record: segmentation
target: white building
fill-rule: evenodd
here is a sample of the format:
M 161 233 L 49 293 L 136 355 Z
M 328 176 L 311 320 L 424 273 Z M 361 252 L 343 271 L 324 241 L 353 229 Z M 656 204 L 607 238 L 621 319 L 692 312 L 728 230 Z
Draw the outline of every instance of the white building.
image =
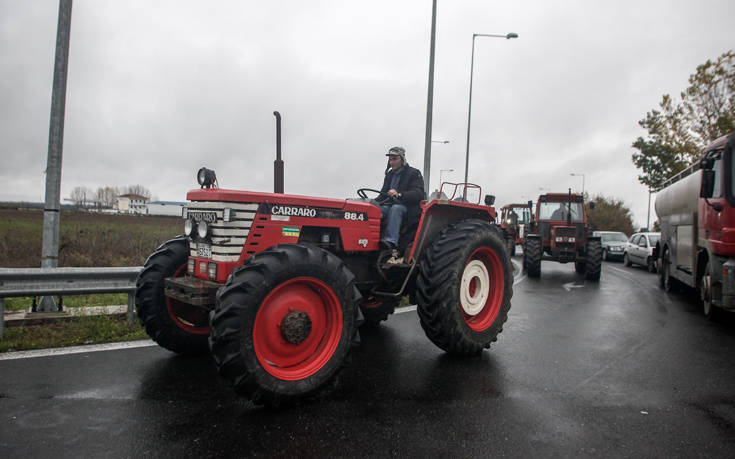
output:
M 146 213 L 150 215 L 173 216 L 177 216 L 181 217 L 182 215 L 183 208 L 186 204 L 184 202 L 162 201 L 155 201 L 148 203 Z
M 135 194 L 125 194 L 117 197 L 114 208 L 121 213 L 146 213 L 146 209 L 148 198 Z

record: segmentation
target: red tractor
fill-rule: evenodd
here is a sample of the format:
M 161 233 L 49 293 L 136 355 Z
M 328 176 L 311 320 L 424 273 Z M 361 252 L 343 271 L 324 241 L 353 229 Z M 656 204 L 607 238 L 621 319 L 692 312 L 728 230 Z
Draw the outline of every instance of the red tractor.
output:
M 539 197 L 534 218 L 526 235 L 523 251 L 523 266 L 529 277 L 539 277 L 541 273 L 541 260 L 547 260 L 563 263 L 574 262 L 576 272 L 585 275 L 587 280 L 599 281 L 601 273 L 602 250 L 600 237 L 593 237 L 587 221 L 583 195 L 572 194 L 571 190 L 567 193 L 548 193 Z M 594 202 L 590 202 L 590 208 L 594 209 Z
M 532 200 L 525 204 L 511 204 L 501 207 L 500 227 L 503 234 L 506 246 L 511 256 L 514 256 L 516 252 L 516 245 L 523 245 L 524 241 L 525 231 L 528 225 L 531 221 L 532 213 Z
M 484 204 L 467 202 L 448 199 L 421 202 L 422 215 L 417 226 L 403 229 L 407 245 L 402 262 L 389 264 L 390 251 L 380 250 L 381 210 L 365 194 L 376 190 L 359 189 L 360 200 L 333 199 L 273 193 L 218 189 L 213 171 L 202 168 L 197 177 L 202 188 L 189 191 L 184 212 L 184 235 L 167 242 L 148 258 L 137 282 L 136 302 L 139 319 L 152 339 L 165 348 L 180 354 L 212 353 L 219 373 L 233 385 L 236 392 L 260 404 L 275 404 L 315 393 L 337 374 L 357 339 L 358 327 L 364 324 L 376 325 L 389 316 L 405 295 L 416 303 L 420 323 L 430 341 L 448 353 L 462 356 L 479 354 L 496 340 L 509 313 L 513 280 L 512 267 L 494 218 L 493 197 L 487 196 Z

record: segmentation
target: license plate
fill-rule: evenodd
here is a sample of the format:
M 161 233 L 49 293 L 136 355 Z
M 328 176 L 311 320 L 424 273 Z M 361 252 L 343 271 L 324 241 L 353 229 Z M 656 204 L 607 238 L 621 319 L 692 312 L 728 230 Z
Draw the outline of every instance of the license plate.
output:
M 208 244 L 199 243 L 198 245 L 197 243 L 197 256 L 201 258 L 211 258 L 211 246 Z
M 196 222 L 203 221 L 210 223 L 217 222 L 217 216 L 215 212 L 198 212 L 190 210 L 188 212 L 189 219 L 190 218 Z

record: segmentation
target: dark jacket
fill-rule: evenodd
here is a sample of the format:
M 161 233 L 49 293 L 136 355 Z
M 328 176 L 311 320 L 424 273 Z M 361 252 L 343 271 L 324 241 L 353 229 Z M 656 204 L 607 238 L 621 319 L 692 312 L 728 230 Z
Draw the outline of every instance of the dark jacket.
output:
M 391 200 L 381 196 L 378 200 L 386 204 L 394 202 L 407 206 L 406 225 L 411 225 L 418 222 L 421 214 L 420 202 L 425 199 L 424 184 L 421 172 L 417 169 L 406 164 L 402 169 L 401 176 L 396 191 L 402 195 L 400 199 Z M 385 176 L 381 192 L 385 193 L 391 189 L 390 186 L 395 171 L 391 169 Z

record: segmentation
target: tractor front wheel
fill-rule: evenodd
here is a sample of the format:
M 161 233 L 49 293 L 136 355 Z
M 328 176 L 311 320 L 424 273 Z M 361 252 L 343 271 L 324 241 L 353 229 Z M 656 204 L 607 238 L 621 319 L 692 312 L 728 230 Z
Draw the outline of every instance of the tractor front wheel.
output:
M 216 307 L 210 317 L 210 348 L 220 375 L 232 383 L 236 392 L 258 404 L 277 405 L 282 402 L 313 394 L 333 378 L 341 369 L 355 339 L 359 303 L 361 296 L 355 285 L 355 277 L 338 257 L 318 247 L 305 244 L 282 244 L 254 255 L 241 267 L 233 271 L 227 282 L 218 294 Z
M 508 315 L 512 293 L 513 277 L 511 264 L 503 239 L 489 223 L 478 220 L 466 220 L 451 226 L 442 231 L 435 242 L 426 250 L 420 263 L 421 268 L 417 280 L 417 309 L 421 325 L 429 339 L 440 348 L 451 354 L 460 355 L 476 355 L 496 340 Z
M 542 247 L 540 238 L 533 237 L 535 238 L 526 238 L 523 254 L 523 267 L 526 271 L 529 277 L 538 278 L 541 274 L 541 269 Z
M 601 276 L 602 248 L 599 240 L 588 240 L 586 246 L 585 269 L 585 276 L 587 280 L 594 281 L 599 281 Z
M 182 276 L 186 274 L 186 265 L 189 254 L 189 245 L 186 238 L 181 237 L 165 242 L 148 258 L 137 279 L 135 296 L 137 313 L 140 322 L 150 337 L 161 346 L 174 352 L 187 355 L 198 355 L 208 353 L 207 337 L 209 333 L 208 312 L 168 297 L 164 293 L 165 278 Z

